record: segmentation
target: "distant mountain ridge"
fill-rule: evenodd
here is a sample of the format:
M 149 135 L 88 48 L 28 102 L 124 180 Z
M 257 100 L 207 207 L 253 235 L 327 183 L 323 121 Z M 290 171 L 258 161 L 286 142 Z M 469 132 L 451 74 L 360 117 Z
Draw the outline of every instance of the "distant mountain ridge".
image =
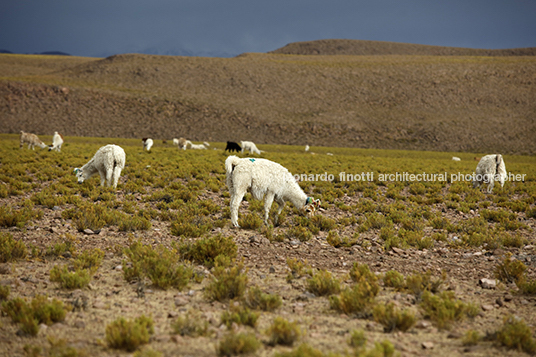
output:
M 47 51 L 39 53 L 17 53 L 4 49 L 0 49 L 0 53 L 11 54 L 24 54 L 43 55 L 55 55 L 68 56 L 72 56 L 69 54 L 64 52 L 58 51 Z
M 268 53 L 277 54 L 310 55 L 419 55 L 442 56 L 536 56 L 536 47 L 507 49 L 498 49 L 494 50 L 424 45 L 402 43 L 360 40 L 330 39 L 328 40 L 320 40 L 301 42 L 294 42 Z
M 250 140 L 260 144 L 281 144 L 370 148 L 531 154 L 536 154 L 536 90 L 536 56 L 448 56 L 414 55 L 372 55 L 370 49 L 366 55 L 295 55 L 267 53 L 247 53 L 231 58 L 221 58 L 128 54 L 99 58 L 68 56 L 17 56 L 0 53 L 0 133 L 17 133 L 21 130 L 49 135 L 56 130 L 67 136 L 83 136 L 170 139 L 181 136 L 194 141 L 231 141 Z M 347 53 L 343 42 L 323 43 L 328 48 L 340 48 L 329 53 Z M 368 43 L 376 52 L 385 47 L 386 43 Z

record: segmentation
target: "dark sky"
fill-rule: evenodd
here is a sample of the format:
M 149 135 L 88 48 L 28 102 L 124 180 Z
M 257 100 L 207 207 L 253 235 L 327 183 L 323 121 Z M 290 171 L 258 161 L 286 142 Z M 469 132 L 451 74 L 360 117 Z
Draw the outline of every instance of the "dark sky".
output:
M 265 52 L 277 49 L 291 42 L 336 38 L 386 41 L 443 46 L 496 49 L 527 47 L 536 47 L 536 0 L 295 0 L 150 0 L 3 0 L 0 4 L 0 49 L 18 53 L 38 53 L 48 51 L 59 51 L 79 56 L 103 57 L 123 53 L 146 53 L 166 55 L 232 56 L 246 52 Z

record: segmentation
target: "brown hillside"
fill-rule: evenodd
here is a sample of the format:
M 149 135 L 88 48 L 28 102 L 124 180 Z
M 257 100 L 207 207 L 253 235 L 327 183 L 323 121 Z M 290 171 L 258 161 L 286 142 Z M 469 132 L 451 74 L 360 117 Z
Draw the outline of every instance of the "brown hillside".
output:
M 57 130 L 66 135 L 112 137 L 152 137 L 156 139 L 169 139 L 182 136 L 194 141 L 254 140 L 258 143 L 336 146 L 375 148 L 518 153 L 536 153 L 536 90 L 536 56 L 478 57 L 468 56 L 301 56 L 271 54 L 245 54 L 232 59 L 133 55 L 119 55 L 104 59 L 50 56 L 4 55 L 0 57 L 0 133 L 15 133 L 21 130 L 50 135 Z
M 291 43 L 279 49 L 269 52 L 275 54 L 318 55 L 360 55 L 364 56 L 373 55 L 409 55 L 432 56 L 536 56 L 536 47 L 492 50 L 423 45 L 389 42 L 358 40 L 332 39 L 330 40 L 321 40 Z

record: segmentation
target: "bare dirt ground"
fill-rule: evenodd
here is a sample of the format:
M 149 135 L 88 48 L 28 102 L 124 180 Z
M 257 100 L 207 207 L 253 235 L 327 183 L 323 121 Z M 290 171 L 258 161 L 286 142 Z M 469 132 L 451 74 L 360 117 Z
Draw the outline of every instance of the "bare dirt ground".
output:
M 242 258 L 248 270 L 249 286 L 256 285 L 266 292 L 279 294 L 283 300 L 283 306 L 273 313 L 263 312 L 255 331 L 261 340 L 266 341 L 265 331 L 276 315 L 298 322 L 304 333 L 297 344 L 306 343 L 324 352 L 351 353 L 348 341 L 351 330 L 364 329 L 370 345 L 374 341 L 391 340 L 400 356 L 489 356 L 494 354 L 513 356 L 525 354 L 497 346 L 492 342 L 480 342 L 477 346 L 464 347 L 460 339 L 468 329 L 478 330 L 482 336 L 494 332 L 502 325 L 504 317 L 512 314 L 522 317 L 532 327 L 536 324 L 536 298 L 518 295 L 514 286 L 498 285 L 497 289 L 483 289 L 477 281 L 481 278 L 494 278 L 492 272 L 507 250 L 501 249 L 493 251 L 452 249 L 440 244 L 430 250 L 397 250 L 384 252 L 378 240 L 378 232 L 370 232 L 371 247 L 334 248 L 326 242 L 326 231 L 307 242 L 290 240 L 272 243 L 257 231 L 231 228 L 227 225 L 212 232 L 232 236 L 238 247 L 238 256 Z M 184 291 L 155 289 L 148 284 L 141 295 L 137 285 L 125 282 L 121 268 L 124 257 L 120 252 L 133 239 L 140 239 L 147 244 L 169 244 L 178 238 L 170 234 L 169 223 L 154 220 L 150 231 L 131 234 L 119 232 L 115 227 L 102 229 L 99 234 L 85 234 L 77 231 L 68 220 L 61 219 L 61 210 L 44 209 L 44 219 L 33 222 L 24 231 L 14 228 L 6 230 L 25 243 L 44 247 L 58 241 L 61 236 L 68 233 L 76 237 L 78 248 L 102 248 L 106 253 L 104 261 L 87 289 L 71 291 L 61 289 L 49 279 L 49 271 L 56 264 L 66 263 L 67 259 L 30 259 L 0 266 L 0 284 L 9 284 L 13 295 L 30 298 L 37 294 L 47 294 L 78 307 L 68 314 L 64 322 L 42 327 L 37 337 L 24 337 L 17 334 L 18 327 L 5 316 L 0 317 L 0 354 L 6 356 L 24 356 L 24 345 L 47 346 L 47 336 L 65 339 L 68 344 L 91 355 L 108 356 L 128 355 L 124 352 L 109 349 L 104 342 L 106 325 L 120 316 L 131 318 L 144 314 L 152 316 L 155 323 L 155 332 L 149 346 L 167 356 L 214 356 L 218 342 L 227 329 L 220 323 L 220 314 L 228 308 L 228 303 L 209 302 L 202 295 L 208 279 L 199 284 L 193 283 Z M 412 309 L 419 317 L 417 324 L 407 332 L 384 333 L 381 325 L 369 319 L 356 319 L 330 310 L 328 298 L 306 293 L 305 278 L 286 283 L 288 270 L 286 259 L 291 257 L 308 261 L 315 268 L 328 270 L 343 280 L 354 262 L 367 263 L 373 272 L 380 274 L 392 269 L 406 275 L 430 270 L 437 277 L 443 269 L 449 276 L 444 288 L 453 290 L 461 300 L 479 304 L 482 310 L 479 316 L 456 323 L 449 330 L 438 330 L 429 320 L 423 319 L 412 295 L 382 288 L 377 301 L 394 301 L 398 306 Z M 170 324 L 180 314 L 190 310 L 199 311 L 210 324 L 211 335 L 207 337 L 183 337 L 172 334 Z M 529 267 L 529 274 L 534 275 L 536 255 L 533 244 L 519 249 L 507 249 Z M 272 347 L 265 345 L 254 355 L 271 356 L 277 351 L 289 351 L 288 347 Z M 201 196 L 223 206 L 224 200 L 221 195 L 211 193 Z M 334 218 L 347 214 L 335 208 L 322 213 Z M 462 220 L 470 215 L 452 213 L 454 220 Z M 536 222 L 532 219 L 526 223 L 534 232 Z M 349 202 L 361 198 L 347 196 L 342 199 Z M 243 202 L 241 211 L 247 210 L 247 203 Z

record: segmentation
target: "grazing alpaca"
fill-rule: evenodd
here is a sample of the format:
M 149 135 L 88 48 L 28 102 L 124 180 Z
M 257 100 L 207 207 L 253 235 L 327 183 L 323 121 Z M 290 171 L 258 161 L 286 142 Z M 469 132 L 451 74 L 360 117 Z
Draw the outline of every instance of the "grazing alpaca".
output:
M 250 190 L 253 197 L 258 200 L 264 199 L 264 223 L 268 224 L 269 211 L 274 200 L 278 203 L 279 208 L 275 218 L 275 224 L 277 222 L 279 215 L 283 209 L 286 201 L 292 202 L 297 209 L 304 209 L 308 216 L 312 216 L 320 205 L 320 201 L 307 196 L 299 186 L 292 174 L 285 168 L 279 164 L 266 159 L 240 158 L 236 156 L 230 156 L 225 160 L 226 177 L 226 181 L 231 197 L 230 207 L 231 211 L 231 219 L 232 223 L 235 227 L 239 227 L 238 222 L 238 212 L 239 206 L 246 192 Z
M 49 146 L 49 151 L 54 150 L 59 152 L 61 151 L 61 147 L 64 141 L 63 138 L 63 136 L 56 131 L 55 130 L 53 137 L 53 141 L 52 145 Z
M 21 130 L 20 135 L 20 148 L 22 149 L 24 144 L 27 143 L 28 145 L 28 149 L 32 149 L 33 150 L 36 145 L 42 148 L 44 148 L 48 146 L 42 142 L 38 137 L 37 135 L 31 133 L 27 133 Z
M 188 140 L 188 144 L 190 144 L 190 149 L 199 150 L 206 150 L 208 145 L 209 146 L 211 145 L 205 141 L 203 144 L 193 144 L 189 141 Z
M 126 155 L 123 149 L 116 145 L 107 145 L 100 148 L 96 153 L 92 159 L 81 168 L 75 168 L 74 171 L 78 179 L 78 183 L 82 183 L 97 173 L 99 173 L 101 180 L 101 186 L 104 186 L 105 180 L 108 187 L 113 184 L 113 188 L 116 188 L 122 169 L 124 169 L 126 159 Z
M 237 153 L 241 151 L 242 149 L 238 143 L 234 142 L 227 141 L 227 145 L 226 146 L 225 151 L 227 151 L 231 152 L 236 151 Z
M 507 174 L 505 166 L 502 156 L 503 155 L 498 154 L 494 155 L 487 155 L 481 158 L 477 166 L 473 183 L 473 188 L 479 187 L 483 183 L 488 183 L 487 193 L 491 193 L 494 186 L 494 181 L 498 180 L 503 188 Z
M 261 154 L 261 152 L 256 146 L 253 142 L 249 141 L 241 141 L 242 148 L 241 152 L 243 153 L 245 150 L 249 150 L 250 152 L 251 153 L 259 155 Z
M 144 138 L 142 139 L 143 145 L 145 150 L 150 151 L 150 150 L 153 145 L 153 140 L 149 138 Z
M 180 137 L 177 141 L 178 148 L 181 149 L 186 150 L 187 146 L 189 142 L 189 141 L 184 138 Z M 174 141 L 175 143 L 175 138 Z

